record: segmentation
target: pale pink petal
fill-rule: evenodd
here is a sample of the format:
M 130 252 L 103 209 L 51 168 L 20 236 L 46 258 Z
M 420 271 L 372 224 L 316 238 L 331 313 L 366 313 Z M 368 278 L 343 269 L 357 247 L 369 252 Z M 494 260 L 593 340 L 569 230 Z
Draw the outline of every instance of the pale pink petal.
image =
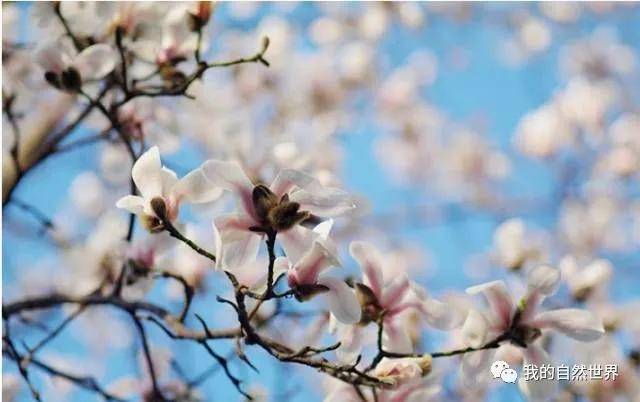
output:
M 223 189 L 212 184 L 204 175 L 201 169 L 195 169 L 178 181 L 171 190 L 172 195 L 178 200 L 183 199 L 188 202 L 195 203 L 204 203 L 213 201 L 219 197 L 222 193 Z
M 421 304 L 420 309 L 425 320 L 431 327 L 442 330 L 451 330 L 460 326 L 462 322 L 462 317 L 458 311 L 448 304 L 429 297 Z
M 570 309 L 560 309 L 543 312 L 537 315 L 529 324 L 538 328 L 550 328 L 558 331 L 574 339 L 585 342 L 590 342 L 599 339 L 605 332 L 603 326 L 602 320 L 588 310 L 568 308 Z
M 363 273 L 363 281 L 373 292 L 377 297 L 381 297 L 381 291 L 383 284 L 383 277 L 381 263 L 382 257 L 377 249 L 368 242 L 355 241 L 351 243 L 349 248 L 351 256 L 357 261 Z
M 222 243 L 222 257 L 220 260 L 220 267 L 226 270 L 230 270 L 241 267 L 252 262 L 256 259 L 263 236 L 248 229 L 253 222 L 247 217 L 242 215 L 227 215 L 216 218 L 216 226 L 220 232 L 220 236 Z
M 257 220 L 253 205 L 252 194 L 254 186 L 246 175 L 241 166 L 236 162 L 225 162 L 214 160 L 209 160 L 202 165 L 203 172 L 208 180 L 212 181 L 214 185 L 221 187 L 236 194 L 240 199 L 243 209 L 252 217 Z
M 560 271 L 557 269 L 548 265 L 540 265 L 531 269 L 527 274 L 527 284 L 530 292 L 537 291 L 546 296 L 550 295 L 556 292 L 560 282 Z
M 285 169 L 280 172 L 272 184 L 270 188 L 276 195 L 280 197 L 286 193 L 289 193 L 291 201 L 297 202 L 301 205 L 301 209 L 323 217 L 337 216 L 356 207 L 350 196 L 345 192 L 339 189 L 325 187 L 315 178 L 305 173 L 298 171 L 289 169 Z
M 154 146 L 140 156 L 133 166 L 132 171 L 132 178 L 141 194 L 146 199 L 151 199 L 154 197 L 162 196 L 162 187 L 164 175 L 163 176 L 159 151 L 158 147 Z
M 46 41 L 38 46 L 34 53 L 34 61 L 38 64 L 47 72 L 53 72 L 59 74 L 67 67 L 64 57 L 63 50 L 59 43 L 56 41 Z
M 80 74 L 83 80 L 99 79 L 102 78 L 111 72 L 115 67 L 116 53 L 109 45 L 103 44 L 96 44 L 86 48 L 74 59 L 73 64 Z
M 484 316 L 480 312 L 475 309 L 470 309 L 462 327 L 461 334 L 466 345 L 475 348 L 479 348 L 486 342 L 488 334 L 488 324 Z
M 162 185 L 162 195 L 165 197 L 169 197 L 171 190 L 178 181 L 176 173 L 170 169 L 163 166 L 162 168 L 161 175 L 162 181 L 161 179 Z
M 360 321 L 361 315 L 361 309 L 357 298 L 354 292 L 343 280 L 327 276 L 323 276 L 318 279 L 318 284 L 328 287 L 330 291 L 323 295 L 327 301 L 330 310 L 337 320 L 346 324 L 354 324 Z
M 542 379 L 525 381 L 525 376 L 521 375 L 518 381 L 518 384 L 521 391 L 530 401 L 547 401 L 557 393 L 559 382 L 555 379 Z M 548 354 L 539 346 L 535 344 L 530 344 L 524 351 L 524 360 L 523 365 L 532 364 L 538 367 L 542 365 L 549 365 L 553 366 L 553 362 L 549 358 Z
M 295 226 L 286 231 L 278 233 L 277 237 L 287 257 L 295 264 L 303 257 L 305 253 L 311 246 L 314 240 L 313 232 L 312 231 L 301 226 Z
M 459 378 L 464 385 L 474 387 L 489 377 L 490 373 L 489 369 L 495 355 L 495 349 L 486 349 L 469 353 L 465 353 L 462 357 L 460 372 L 461 371 Z
M 305 173 L 296 170 L 288 169 L 283 169 L 278 174 L 270 186 L 271 191 L 279 198 L 288 193 L 296 187 L 304 188 L 315 181 L 315 178 Z
M 379 301 L 383 308 L 391 308 L 399 304 L 409 295 L 410 287 L 410 282 L 406 274 L 396 278 L 392 281 L 384 288 L 382 297 Z
M 320 273 L 327 268 L 334 265 L 335 258 L 333 256 L 324 246 L 322 241 L 315 240 L 312 246 L 295 265 L 289 275 L 290 279 L 290 285 L 314 284 L 317 280 Z
M 135 214 L 139 214 L 143 212 L 145 201 L 142 197 L 130 195 L 127 195 L 118 200 L 116 204 L 116 208 L 121 208 Z
M 494 324 L 500 329 L 506 329 L 510 325 L 514 312 L 514 307 L 509 293 L 503 281 L 494 281 L 471 287 L 466 290 L 467 293 L 472 295 L 482 293 L 486 298 L 495 320 Z
M 396 353 L 411 353 L 413 350 L 413 345 L 411 340 L 407 331 L 404 330 L 399 323 L 391 319 L 385 319 L 383 330 L 383 345 L 385 350 Z

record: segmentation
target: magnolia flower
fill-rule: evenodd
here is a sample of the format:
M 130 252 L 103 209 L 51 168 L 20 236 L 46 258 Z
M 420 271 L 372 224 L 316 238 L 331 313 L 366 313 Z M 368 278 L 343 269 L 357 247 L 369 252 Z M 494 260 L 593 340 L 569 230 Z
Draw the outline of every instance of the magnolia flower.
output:
M 269 187 L 262 184 L 254 185 L 237 163 L 212 160 L 204 163 L 202 167 L 205 176 L 214 184 L 234 193 L 240 201 L 241 212 L 216 218 L 216 224 L 222 239 L 224 260 L 222 264 L 225 268 L 233 268 L 255 259 L 261 240 L 267 232 L 276 232 L 287 257 L 292 261 L 299 261 L 314 241 L 311 231 L 299 225 L 313 215 L 320 217 L 333 217 L 344 213 L 354 207 L 350 197 L 341 190 L 322 186 L 316 179 L 304 173 L 293 170 L 282 170 Z
M 63 43 L 56 41 L 46 41 L 36 49 L 34 56 L 35 60 L 45 71 L 45 80 L 57 89 L 74 92 L 79 90 L 86 81 L 101 79 L 112 71 L 115 66 L 116 54 L 108 44 L 97 44 L 87 47 L 77 54 Z
M 331 220 L 317 226 L 327 226 L 326 232 L 322 233 L 322 227 L 315 230 L 321 232 L 316 238 L 311 247 L 298 262 L 292 265 L 288 259 L 281 257 L 276 261 L 276 265 L 288 267 L 287 275 L 288 283 L 295 293 L 295 297 L 300 301 L 305 301 L 318 294 L 323 294 L 333 315 L 341 322 L 347 324 L 354 324 L 360 321 L 361 315 L 360 304 L 352 289 L 342 280 L 323 274 L 329 268 L 340 265 L 337 256 L 337 251 L 335 246 L 328 237 L 328 230 L 331 225 Z
M 142 155 L 134 164 L 131 173 L 133 180 L 142 196 L 128 195 L 121 198 L 116 204 L 117 208 L 122 208 L 139 215 L 146 228 L 153 232 L 162 230 L 162 221 L 166 219 L 172 221 L 177 218 L 181 202 L 201 203 L 213 201 L 220 196 L 221 190 L 213 186 L 206 179 L 200 169 L 193 170 L 181 179 L 178 180 L 176 174 L 171 170 L 162 166 L 158 148 L 154 146 Z
M 511 270 L 519 270 L 530 260 L 536 260 L 542 252 L 532 239 L 531 233 L 527 233 L 525 224 L 523 220 L 518 218 L 513 218 L 504 222 L 497 227 L 493 236 L 493 240 L 496 257 L 499 264 Z
M 467 346 L 478 348 L 496 339 L 508 340 L 521 348 L 524 356 L 524 364 L 549 364 L 549 358 L 545 350 L 534 342 L 541 336 L 544 329 L 552 329 L 579 341 L 588 342 L 596 340 L 605 334 L 601 320 L 589 311 L 572 308 L 538 312 L 539 307 L 545 297 L 554 294 L 560 282 L 560 271 L 548 265 L 541 265 L 530 270 L 527 276 L 527 293 L 517 304 L 513 301 L 503 281 L 495 281 L 468 288 L 466 293 L 473 294 L 483 293 L 490 308 L 485 313 L 471 308 L 462 329 L 462 336 Z M 490 361 L 495 353 L 495 349 L 487 349 L 463 355 L 462 368 L 463 378 L 473 383 L 489 366 Z M 557 385 L 557 381 L 524 381 L 520 378 L 520 389 L 532 399 L 543 399 L 553 394 Z
M 559 262 L 559 267 L 566 281 L 572 296 L 579 301 L 583 301 L 593 296 L 595 292 L 601 289 L 609 280 L 612 274 L 613 268 L 612 264 L 607 260 L 603 259 L 599 259 L 592 261 L 581 268 L 575 257 L 570 255 L 565 257 Z
M 454 309 L 447 308 L 445 304 L 428 296 L 424 290 L 411 283 L 406 275 L 399 276 L 389 281 L 384 278 L 383 271 L 381 264 L 382 258 L 379 251 L 371 244 L 357 241 L 350 244 L 350 253 L 360 266 L 363 273 L 363 283 L 356 283 L 356 292 L 363 310 L 363 316 L 361 322 L 365 323 L 382 319 L 385 341 L 388 345 L 387 349 L 399 352 L 410 352 L 412 348 L 409 336 L 398 324 L 396 317 L 403 312 L 410 308 L 419 310 L 430 325 L 440 329 L 451 329 L 460 324 Z

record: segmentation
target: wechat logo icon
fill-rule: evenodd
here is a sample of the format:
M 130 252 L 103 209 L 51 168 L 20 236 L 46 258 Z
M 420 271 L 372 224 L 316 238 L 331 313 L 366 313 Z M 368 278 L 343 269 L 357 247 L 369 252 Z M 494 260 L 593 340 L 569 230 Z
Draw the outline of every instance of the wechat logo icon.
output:
M 515 383 L 517 379 L 517 372 L 509 367 L 508 363 L 504 361 L 499 360 L 494 362 L 491 366 L 490 370 L 494 378 L 500 378 L 506 383 Z

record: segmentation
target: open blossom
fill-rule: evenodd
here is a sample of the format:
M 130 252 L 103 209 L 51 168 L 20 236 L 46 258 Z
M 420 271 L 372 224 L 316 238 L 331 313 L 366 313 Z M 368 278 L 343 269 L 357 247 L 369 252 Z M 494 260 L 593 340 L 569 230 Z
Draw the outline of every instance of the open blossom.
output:
M 78 91 L 84 82 L 101 78 L 107 75 L 114 69 L 116 57 L 112 48 L 105 44 L 97 44 L 87 47 L 77 54 L 71 49 L 58 41 L 46 41 L 36 49 L 34 57 L 36 62 L 45 70 L 45 80 L 55 88 L 67 91 Z
M 396 318 L 407 309 L 417 309 L 425 318 L 428 323 L 437 328 L 446 330 L 454 328 L 459 324 L 456 312 L 441 302 L 428 296 L 425 291 L 410 282 L 407 276 L 403 275 L 390 280 L 383 275 L 381 254 L 372 244 L 357 241 L 350 244 L 350 253 L 360 266 L 363 273 L 362 283 L 356 283 L 356 288 L 363 310 L 362 324 L 383 319 L 383 329 L 388 350 L 400 352 L 410 352 L 412 348 L 409 336 L 399 324 Z
M 279 241 L 290 261 L 299 261 L 312 243 L 313 237 L 310 230 L 298 224 L 313 216 L 330 217 L 342 214 L 355 207 L 350 197 L 341 190 L 322 186 L 316 179 L 304 173 L 293 170 L 282 170 L 269 187 L 262 184 L 254 185 L 237 163 L 212 160 L 204 163 L 202 167 L 205 176 L 214 184 L 234 193 L 240 201 L 241 211 L 237 213 L 216 217 L 216 224 L 222 239 L 224 260 L 222 266 L 231 268 L 241 266 L 243 262 L 252 261 L 256 257 L 261 240 L 267 232 L 277 232 Z
M 353 291 L 343 280 L 328 275 L 324 272 L 331 267 L 340 265 L 337 256 L 337 251 L 335 246 L 328 237 L 328 231 L 318 235 L 310 248 L 299 261 L 292 265 L 286 258 L 280 257 L 275 264 L 287 267 L 287 278 L 289 286 L 293 289 L 298 300 L 303 301 L 313 297 L 318 294 L 322 294 L 325 298 L 333 315 L 341 322 L 347 324 L 354 324 L 361 320 L 361 311 L 359 302 Z M 319 225 L 330 226 L 330 222 Z
M 525 364 L 529 363 L 539 365 L 548 364 L 549 358 L 545 350 L 535 342 L 542 334 L 542 330 L 552 329 L 579 341 L 588 342 L 597 340 L 605 333 L 601 320 L 589 311 L 571 308 L 537 312 L 544 298 L 555 293 L 560 281 L 560 271 L 548 265 L 539 265 L 528 272 L 527 279 L 527 294 L 517 303 L 511 298 L 504 281 L 494 281 L 468 288 L 467 294 L 484 294 L 490 310 L 483 312 L 471 308 L 462 329 L 462 335 L 467 346 L 478 348 L 496 339 L 507 340 L 522 348 Z M 489 349 L 463 355 L 462 377 L 471 382 L 478 378 L 479 374 L 487 369 L 496 349 Z M 557 385 L 556 381 L 524 381 L 520 380 L 520 386 L 524 393 L 532 399 L 543 399 L 553 394 Z
M 537 260 L 542 252 L 532 237 L 530 233 L 527 233 L 526 227 L 524 221 L 518 218 L 513 218 L 504 222 L 497 227 L 494 233 L 493 240 L 497 263 L 511 270 L 520 270 L 527 262 Z
M 167 218 L 170 222 L 177 218 L 180 204 L 184 201 L 195 203 L 201 203 L 213 201 L 220 196 L 221 190 L 213 186 L 204 176 L 201 169 L 194 170 L 179 180 L 172 170 L 162 166 L 158 147 L 153 147 L 139 157 L 133 166 L 131 174 L 134 182 L 141 195 L 127 195 L 118 200 L 116 206 L 127 210 L 140 216 L 143 223 L 150 231 L 162 230 L 162 220 Z

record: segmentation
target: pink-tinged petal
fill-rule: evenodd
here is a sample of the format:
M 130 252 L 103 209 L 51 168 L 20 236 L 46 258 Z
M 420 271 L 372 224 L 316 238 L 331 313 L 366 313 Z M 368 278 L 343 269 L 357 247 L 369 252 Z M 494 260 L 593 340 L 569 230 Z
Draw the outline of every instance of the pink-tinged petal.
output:
M 47 72 L 61 73 L 67 66 L 64 58 L 63 49 L 57 41 L 45 41 L 34 51 L 34 61 L 38 64 Z
M 319 275 L 325 269 L 335 265 L 335 259 L 331 252 L 325 248 L 322 241 L 318 240 L 314 241 L 312 246 L 294 266 L 290 275 L 290 280 L 294 281 L 295 285 L 312 284 L 316 283 Z
M 171 190 L 178 181 L 176 173 L 170 169 L 166 168 L 167 167 L 162 167 L 161 175 L 162 181 L 161 179 L 162 185 L 162 193 L 163 197 L 169 197 Z
M 130 195 L 127 195 L 118 200 L 116 204 L 116 208 L 121 208 L 135 214 L 139 214 L 143 212 L 145 203 L 145 201 L 142 197 Z
M 132 178 L 141 194 L 144 198 L 149 200 L 155 197 L 162 196 L 162 189 L 163 179 L 165 179 L 162 169 L 159 150 L 155 145 L 139 157 L 132 167 Z
M 531 269 L 527 274 L 527 284 L 529 292 L 537 291 L 546 296 L 550 295 L 556 292 L 560 282 L 560 271 L 557 269 L 548 265 L 540 265 Z
M 542 379 L 525 381 L 525 375 L 521 375 L 518 381 L 518 385 L 522 393 L 531 401 L 547 401 L 557 393 L 559 382 L 555 379 Z M 553 362 L 549 358 L 548 354 L 539 346 L 535 344 L 530 344 L 524 351 L 524 365 L 531 364 L 535 365 L 539 367 L 542 365 L 549 365 L 553 366 Z
M 301 226 L 295 226 L 286 231 L 278 233 L 277 237 L 287 257 L 295 264 L 300 260 L 311 246 L 314 240 L 314 236 L 312 231 Z
M 383 284 L 383 276 L 381 264 L 382 260 L 382 257 L 377 249 L 368 242 L 355 241 L 351 243 L 349 248 L 351 256 L 357 261 L 363 273 L 363 283 L 369 287 L 379 299 L 381 296 L 381 291 Z
M 215 185 L 234 193 L 239 197 L 241 204 L 246 213 L 252 217 L 257 221 L 256 213 L 253 206 L 252 195 L 254 186 L 249 179 L 240 165 L 236 162 L 225 162 L 214 160 L 209 160 L 202 165 L 202 170 L 207 179 L 211 181 Z
M 219 259 L 221 268 L 231 270 L 245 265 L 252 262 L 256 259 L 261 241 L 263 236 L 257 233 L 250 231 L 249 228 L 252 224 L 252 220 L 246 216 L 240 215 L 224 215 L 216 219 L 216 225 L 219 231 L 222 244 L 222 258 Z
M 330 291 L 323 295 L 327 301 L 330 310 L 337 320 L 345 324 L 354 324 L 360 321 L 361 317 L 361 308 L 357 298 L 354 292 L 343 280 L 327 276 L 323 276 L 318 279 L 318 284 L 328 287 Z
M 461 372 L 459 377 L 463 385 L 473 387 L 489 378 L 490 372 L 490 367 L 491 363 L 494 359 L 495 353 L 495 349 L 487 349 L 469 353 L 465 353 L 462 357 L 460 372 Z
M 462 327 L 461 334 L 465 344 L 471 347 L 476 348 L 483 346 L 487 339 L 488 335 L 488 324 L 484 316 L 480 312 L 475 309 L 470 309 Z
M 215 220 L 212 220 L 212 225 L 213 243 L 214 251 L 216 258 L 215 268 L 218 269 L 221 267 L 222 255 L 222 247 L 223 247 L 221 235 Z
M 333 217 L 341 215 L 355 208 L 356 207 L 350 195 L 342 190 L 333 188 L 326 188 L 322 187 L 318 190 L 313 191 L 299 190 L 294 190 L 290 195 L 290 200 L 299 203 L 301 210 L 308 211 L 317 216 L 324 217 Z
M 103 44 L 96 44 L 86 48 L 74 59 L 73 64 L 80 74 L 83 80 L 99 79 L 102 78 L 111 72 L 115 67 L 116 53 L 109 45 Z
M 514 307 L 509 293 L 503 281 L 493 281 L 487 283 L 471 287 L 466 290 L 467 293 L 472 295 L 482 293 L 486 298 L 493 315 L 494 323 L 492 324 L 501 329 L 505 329 L 509 327 L 514 313 Z
M 188 202 L 195 203 L 204 203 L 213 201 L 219 197 L 222 193 L 223 189 L 212 184 L 204 175 L 201 169 L 195 169 L 181 179 L 172 187 L 171 192 L 174 198 L 178 200 L 182 199 Z
M 384 319 L 383 336 L 383 346 L 386 351 L 397 353 L 409 353 L 413 352 L 413 345 L 408 333 L 402 326 L 392 319 Z
M 382 298 L 379 300 L 382 307 L 385 308 L 392 308 L 402 303 L 409 294 L 410 289 L 410 282 L 406 274 L 396 278 L 392 281 L 384 288 Z
M 273 193 L 279 197 L 279 198 L 288 193 L 296 187 L 305 188 L 316 181 L 316 179 L 305 173 L 291 169 L 282 169 L 271 184 L 270 188 Z
M 355 204 L 347 193 L 340 189 L 325 187 L 315 178 L 305 173 L 299 171 L 287 169 L 281 171 L 273 182 L 270 188 L 279 198 L 287 192 L 290 196 L 290 200 L 297 202 L 301 205 L 301 209 L 323 217 L 337 216 L 355 208 Z
M 415 283 L 411 282 L 412 298 L 415 302 L 416 306 L 421 312 L 424 318 L 429 325 L 435 328 L 443 330 L 450 330 L 460 326 L 464 318 L 456 309 L 446 303 L 444 303 L 429 296 L 425 289 Z
M 541 329 L 548 328 L 556 330 L 574 339 L 585 342 L 591 342 L 597 340 L 605 333 L 602 320 L 592 313 L 586 310 L 568 308 L 570 309 L 560 309 L 543 312 L 537 315 L 529 324 Z

